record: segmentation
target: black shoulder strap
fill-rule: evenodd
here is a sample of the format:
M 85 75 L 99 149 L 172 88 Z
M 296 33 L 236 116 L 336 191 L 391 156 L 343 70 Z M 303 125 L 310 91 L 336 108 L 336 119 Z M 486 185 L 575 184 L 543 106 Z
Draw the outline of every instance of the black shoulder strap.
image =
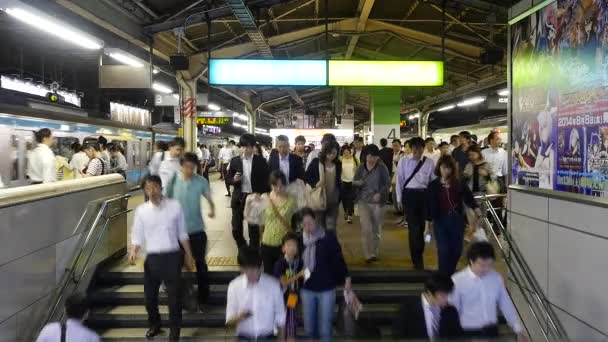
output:
M 413 178 L 419 171 L 426 160 L 428 158 L 424 157 L 423 157 L 421 161 L 420 160 L 416 167 L 412 173 L 408 178 L 404 184 L 403 187 L 404 190 L 410 182 Z
M 62 342 L 66 342 L 66 333 L 67 327 L 66 322 L 60 322 L 61 335 L 60 340 Z

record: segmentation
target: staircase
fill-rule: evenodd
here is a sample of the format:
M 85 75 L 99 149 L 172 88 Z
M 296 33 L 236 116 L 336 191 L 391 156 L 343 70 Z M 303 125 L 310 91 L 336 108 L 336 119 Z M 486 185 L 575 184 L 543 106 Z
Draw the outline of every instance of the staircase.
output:
M 105 341 L 143 340 L 148 324 L 144 303 L 143 272 L 122 272 L 101 270 L 97 275 L 88 292 L 88 296 L 93 306 L 88 321 L 88 325 L 99 332 Z M 354 289 L 364 306 L 360 317 L 370 325 L 380 328 L 383 337 L 389 337 L 391 333 L 391 325 L 397 311 L 400 300 L 405 296 L 421 294 L 426 273 L 413 271 L 353 270 L 351 273 Z M 182 340 L 220 340 L 234 336 L 234 332 L 225 327 L 225 309 L 228 283 L 237 275 L 237 271 L 212 271 L 210 275 L 211 290 L 208 307 L 204 313 L 192 313 L 184 312 L 182 326 Z M 167 296 L 162 291 L 159 298 L 161 315 L 165 328 L 168 319 Z M 337 292 L 338 303 L 342 301 L 342 291 Z M 187 274 L 186 278 L 194 280 L 193 274 Z M 165 329 L 165 338 L 169 330 Z

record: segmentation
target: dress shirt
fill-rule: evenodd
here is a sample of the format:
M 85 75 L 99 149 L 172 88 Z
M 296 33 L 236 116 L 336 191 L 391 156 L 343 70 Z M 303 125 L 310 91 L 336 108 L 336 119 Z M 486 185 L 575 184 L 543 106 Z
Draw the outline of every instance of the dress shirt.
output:
M 181 164 L 179 158 L 174 158 L 170 156 L 169 152 L 165 152 L 165 158 L 160 164 L 158 174 L 161 178 L 163 190 L 165 190 L 168 184 L 173 177 L 176 173 L 181 171 Z
M 252 186 L 251 179 L 252 167 L 253 155 L 248 158 L 247 159 L 244 155 L 242 158 L 243 167 L 243 171 L 241 183 L 241 192 L 244 193 L 252 193 Z
M 89 162 L 89 159 L 85 152 L 80 151 L 82 152 L 78 152 L 73 155 L 71 161 L 69 162 L 69 166 L 74 172 L 74 177 L 77 178 L 82 178 L 83 176 L 83 171 L 87 166 Z
M 402 199 L 401 199 L 403 187 L 406 181 L 415 169 L 419 162 L 419 160 L 414 159 L 411 157 L 404 157 L 399 162 L 397 170 L 396 191 L 396 195 L 398 203 L 401 203 Z M 426 189 L 429 183 L 437 177 L 434 174 L 435 163 L 432 159 L 427 158 L 416 175 L 412 179 L 407 186 L 407 189 Z
M 125 156 L 120 152 L 118 152 L 118 154 L 116 158 L 116 168 L 114 169 L 121 171 L 126 171 L 128 167 L 128 165 Z
M 450 297 L 450 302 L 455 306 L 459 313 L 462 327 L 466 330 L 477 330 L 487 326 L 497 324 L 498 320 L 497 307 L 499 307 L 503 315 L 516 334 L 522 333 L 522 327 L 513 304 L 505 288 L 501 274 L 493 271 L 481 277 L 476 276 L 469 267 L 453 275 L 453 279 L 455 287 L 453 292 Z
M 290 171 L 289 159 L 290 155 L 288 154 L 284 158 L 280 153 L 278 154 L 279 160 L 279 165 L 280 169 L 285 175 L 287 180 L 289 180 L 289 169 Z
M 149 169 L 149 173 L 152 175 L 159 175 L 159 171 L 160 165 L 163 159 L 163 154 L 166 153 L 162 151 L 159 151 L 155 152 L 151 159 L 148 167 Z
M 80 321 L 73 319 L 68 319 L 66 322 L 66 334 L 65 332 L 66 342 L 78 341 L 79 342 L 99 342 L 100 340 L 99 336 L 93 331 L 83 325 Z M 41 331 L 35 342 L 55 342 L 60 341 L 61 335 L 61 326 L 59 322 L 52 322 L 54 323 L 47 324 Z
M 281 328 L 285 326 L 286 318 L 286 313 L 283 295 L 279 282 L 275 278 L 262 273 L 257 283 L 253 284 L 248 283 L 246 275 L 241 275 L 230 282 L 227 295 L 226 320 L 227 322 L 243 312 L 250 312 L 252 315 L 248 318 L 240 322 L 237 327 L 237 335 L 252 337 L 271 335 L 274 333 L 275 328 Z
M 436 329 L 439 327 L 440 319 L 440 312 L 441 312 L 439 308 L 432 308 L 432 307 L 424 295 L 421 295 L 422 304 L 425 320 L 428 338 L 433 339 L 437 333 Z
M 195 154 L 196 154 L 198 159 L 200 160 L 198 161 L 202 160 L 203 154 L 201 149 L 197 147 L 195 150 Z
M 508 166 L 507 168 L 508 160 L 507 153 L 504 149 L 500 148 L 501 147 L 494 149 L 490 146 L 489 148 L 482 150 L 482 155 L 485 160 L 491 165 L 494 173 L 497 177 L 502 177 L 508 175 Z
M 233 157 L 233 152 L 232 148 L 225 146 L 220 149 L 218 157 L 222 162 L 223 163 L 229 163 Z
M 209 161 L 210 159 L 210 151 L 208 149 L 204 148 L 202 149 L 201 150 L 202 154 L 201 159 L 201 161 Z
M 438 150 L 433 150 L 433 152 L 427 152 L 429 151 L 425 149 L 423 156 L 433 160 L 435 164 L 436 164 L 439 159 L 441 155 L 441 152 Z
M 178 201 L 173 199 L 163 198 L 159 206 L 154 205 L 151 201 L 146 202 L 138 207 L 135 212 L 131 236 L 132 245 L 142 246 L 145 242 L 147 254 L 151 254 L 174 252 L 180 250 L 180 241 L 188 240 L 189 238 L 185 225 L 185 217 L 181 206 Z
M 28 170 L 27 174 L 32 182 L 40 182 L 47 183 L 56 181 L 56 163 L 54 154 L 48 145 L 40 143 L 28 156 Z

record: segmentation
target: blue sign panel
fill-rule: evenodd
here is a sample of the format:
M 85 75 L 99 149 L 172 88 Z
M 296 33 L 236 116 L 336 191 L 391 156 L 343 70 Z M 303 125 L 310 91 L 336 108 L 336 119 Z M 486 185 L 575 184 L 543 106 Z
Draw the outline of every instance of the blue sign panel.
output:
M 271 86 L 327 86 L 327 61 L 323 60 L 267 60 L 245 59 L 211 59 L 209 66 L 209 80 L 211 85 L 248 85 Z

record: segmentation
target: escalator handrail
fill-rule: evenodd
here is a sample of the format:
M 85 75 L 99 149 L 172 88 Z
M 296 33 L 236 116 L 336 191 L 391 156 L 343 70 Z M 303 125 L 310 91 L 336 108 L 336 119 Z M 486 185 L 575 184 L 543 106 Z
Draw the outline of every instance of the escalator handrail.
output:
M 557 318 L 557 316 L 551 307 L 547 304 L 549 302 L 536 280 L 532 275 L 532 271 L 517 246 L 511 235 L 506 229 L 491 202 L 491 200 L 497 199 L 506 198 L 507 194 L 499 194 L 485 195 L 474 196 L 476 200 L 485 203 L 487 208 L 500 231 L 509 246 L 509 251 L 515 256 L 515 260 L 522 271 L 525 281 L 533 287 L 526 289 L 532 292 L 532 296 L 536 299 L 557 337 L 561 339 L 567 339 L 567 334 Z M 505 259 L 507 258 L 507 253 L 496 233 L 490 227 L 490 230 L 497 243 L 499 248 Z M 537 317 L 530 302 L 527 303 L 533 315 L 539 324 L 546 339 L 547 335 L 542 327 L 543 325 Z M 514 276 L 511 263 L 507 261 L 507 265 L 511 272 Z M 517 285 L 521 288 L 522 286 L 519 281 Z M 527 295 L 526 300 L 528 301 Z
M 125 194 L 104 201 L 100 207 L 90 228 L 84 241 L 80 247 L 76 256 L 70 267 L 65 269 L 66 273 L 62 277 L 61 287 L 56 294 L 56 298 L 52 304 L 52 308 L 44 324 L 48 324 L 54 316 L 64 296 L 64 293 L 71 279 L 74 284 L 78 284 L 84 275 L 88 268 L 88 265 L 97 245 L 98 244 L 106 229 L 110 220 L 111 219 L 129 212 L 130 210 L 123 211 L 118 214 L 107 217 L 104 225 L 96 240 L 92 250 L 87 257 L 83 270 L 78 278 L 76 278 L 75 273 L 76 268 L 83 255 L 84 252 L 96 230 L 95 228 L 98 226 L 105 214 L 110 204 L 122 200 L 126 200 L 132 196 L 129 194 Z

